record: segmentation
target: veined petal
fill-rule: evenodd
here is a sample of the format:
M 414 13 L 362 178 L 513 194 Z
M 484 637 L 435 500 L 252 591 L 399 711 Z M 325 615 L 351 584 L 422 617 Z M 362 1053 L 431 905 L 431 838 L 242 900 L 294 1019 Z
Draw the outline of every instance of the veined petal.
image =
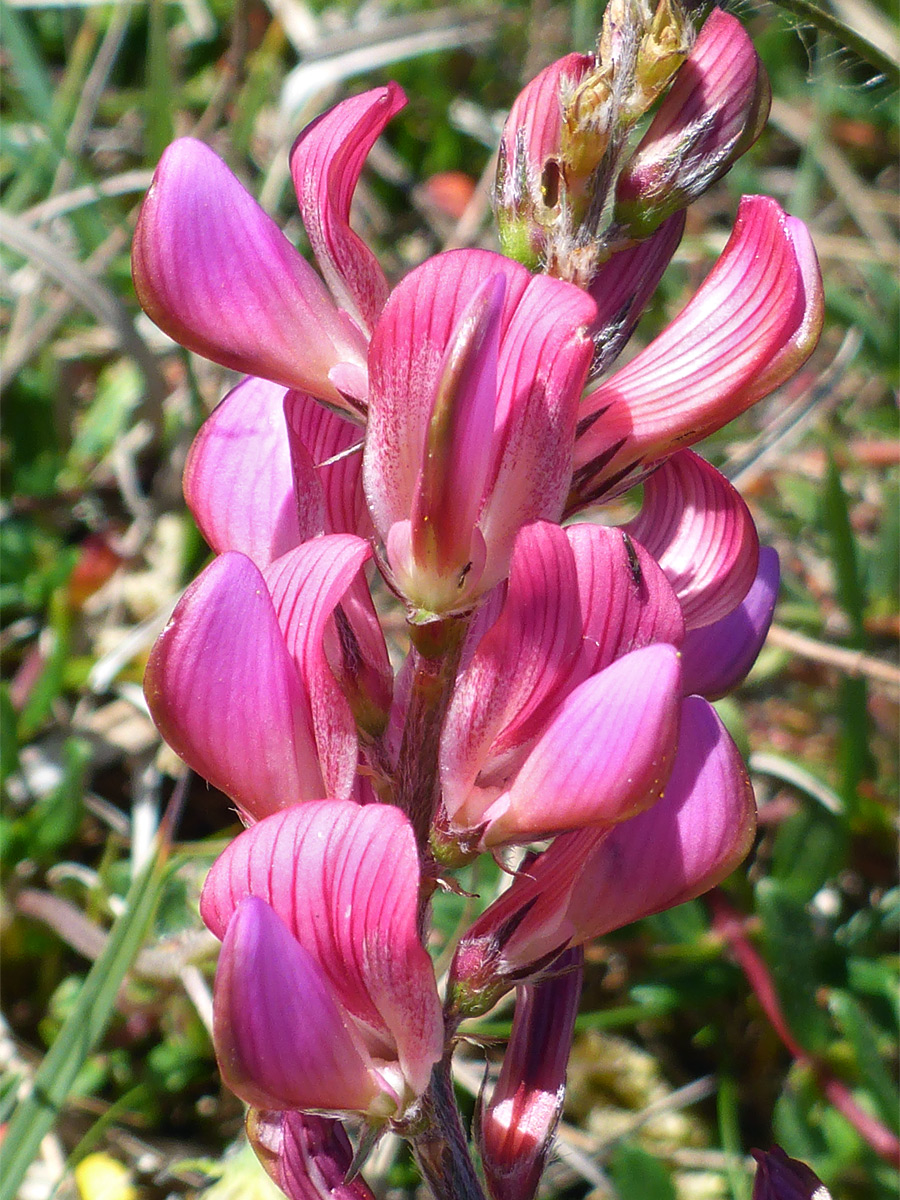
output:
M 643 237 L 673 212 L 689 204 L 709 188 L 758 137 L 767 119 L 771 95 L 768 80 L 751 40 L 737 19 L 719 9 L 713 9 L 646 133 L 618 179 L 615 218 L 632 232 Z
M 682 237 L 685 219 L 683 210 L 666 219 L 651 236 L 615 254 L 599 268 L 587 290 L 597 305 L 597 315 L 589 329 L 596 346 L 590 372 L 592 377 L 600 375 L 613 363 L 627 343 L 645 307 L 655 291 Z
M 427 1085 L 431 1069 L 443 1052 L 443 1021 L 430 958 L 418 938 L 416 922 L 420 866 L 413 832 L 406 817 L 396 808 L 375 803 L 361 807 L 351 802 L 324 801 L 299 805 L 256 824 L 235 839 L 212 866 L 201 897 L 201 915 L 210 929 L 221 938 L 234 909 L 248 895 L 256 895 L 272 906 L 296 938 L 318 961 L 342 1007 L 352 1015 L 371 1055 L 387 1062 L 396 1060 L 413 1094 L 420 1094 Z
M 370 1072 L 371 1062 L 335 999 L 329 981 L 314 957 L 297 942 L 272 908 L 262 900 L 251 895 L 237 906 L 228 924 L 221 949 L 214 988 L 213 1037 L 221 1073 L 227 1086 L 250 1105 L 267 1109 L 294 1108 L 366 1110 L 380 1092 Z
M 490 758 L 506 754 L 502 764 L 494 761 L 478 788 L 479 808 L 498 795 L 509 776 L 502 766 L 514 770 L 517 764 L 508 762 L 508 751 L 534 737 L 571 682 L 581 644 L 581 619 L 574 562 L 565 530 L 546 522 L 524 526 L 515 542 L 505 603 L 499 617 L 484 636 L 456 686 L 443 729 L 441 744 L 441 777 L 444 802 L 451 820 L 463 805 Z
M 711 624 L 689 632 L 682 646 L 683 688 L 686 694 L 696 693 L 712 700 L 720 698 L 738 686 L 750 671 L 765 641 L 775 608 L 780 578 L 779 558 L 775 549 L 763 546 L 759 552 L 759 565 L 756 577 L 745 597 L 733 610 Z
M 310 499 L 305 502 L 303 489 L 307 486 L 306 463 L 311 461 L 324 501 L 323 523 L 318 532 L 355 534 L 361 537 L 369 537 L 373 530 L 363 492 L 361 476 L 363 431 L 359 425 L 344 419 L 305 393 L 290 390 L 283 399 L 292 459 L 295 465 L 295 487 L 301 509 L 314 506 L 318 492 L 310 487 Z M 311 528 L 312 517 L 305 523 Z
M 750 512 L 737 491 L 718 471 L 693 452 L 685 450 L 673 455 L 645 481 L 643 504 L 639 515 L 625 527 L 632 538 L 652 554 L 664 571 L 681 604 L 687 629 L 708 625 L 730 612 L 744 598 L 757 572 L 759 549 L 758 536 Z
M 809 237 L 801 223 L 787 216 L 775 202 L 763 197 L 743 197 L 730 241 L 709 276 L 683 312 L 643 352 L 582 400 L 571 505 L 574 509 L 615 488 L 643 463 L 650 463 L 713 432 L 788 378 L 811 353 L 820 332 L 823 313 L 821 279 Z
M 323 275 L 338 303 L 353 316 L 361 328 L 370 333 L 388 295 L 388 284 L 375 256 L 349 225 L 351 202 L 366 156 L 390 119 L 407 103 L 402 89 L 393 81 L 386 86 L 373 89 L 339 103 L 307 126 L 294 143 L 289 160 L 299 205 L 311 246 Z
M 291 1200 L 374 1200 L 373 1194 L 359 1174 L 347 1181 L 353 1162 L 354 1152 L 341 1121 L 297 1111 L 251 1111 L 248 1115 L 247 1133 L 254 1150 L 271 1178 Z
M 316 274 L 213 151 L 199 141 L 186 138 L 174 142 L 163 155 L 143 205 L 134 238 L 132 256 L 135 287 L 143 309 L 168 334 L 188 348 L 230 368 L 304 390 L 339 407 L 346 403 L 327 375 L 340 362 L 365 365 L 365 337 L 336 306 Z
M 582 656 L 586 674 L 595 674 L 625 654 L 656 642 L 665 642 L 679 648 L 684 637 L 684 618 L 681 605 L 662 569 L 643 546 L 631 540 L 622 529 L 583 523 L 567 527 L 565 531 L 573 553 L 582 612 L 583 634 Z
M 517 775 L 509 791 L 481 816 L 489 824 L 483 839 L 486 846 L 533 839 L 571 829 L 620 821 L 655 803 L 665 787 L 677 740 L 681 680 L 678 656 L 675 648 L 661 644 L 634 651 L 583 683 L 567 697 Z
M 349 799 L 353 788 L 358 757 L 357 731 L 349 705 L 340 688 L 327 659 L 325 645 L 327 632 L 333 642 L 338 638 L 331 621 L 335 609 L 371 553 L 370 543 L 350 535 L 326 535 L 308 541 L 271 564 L 264 575 L 287 649 L 293 659 L 310 706 L 326 794 L 337 799 Z
M 283 638 L 265 582 L 257 567 L 241 553 L 229 552 L 215 559 L 188 589 L 150 654 L 144 684 L 150 712 L 164 738 L 191 768 L 234 799 L 243 812 L 255 820 L 293 803 L 324 794 L 309 711 L 309 704 Z
M 713 708 L 700 697 L 690 697 L 683 702 L 677 752 L 663 797 L 648 810 L 615 826 L 585 863 L 573 887 L 567 917 L 577 942 L 587 941 L 640 918 L 684 902 L 703 893 L 729 874 L 747 854 L 755 834 L 756 812 L 753 791 L 741 756 Z M 553 846 L 540 864 L 540 874 L 554 871 Z
M 226 395 L 202 426 L 191 447 L 185 467 L 183 484 L 185 499 L 205 539 L 217 553 L 234 550 L 244 553 L 261 568 L 302 541 L 283 408 L 284 389 L 265 380 L 249 377 Z M 308 482 L 309 489 L 315 487 L 314 475 Z M 323 507 L 320 490 L 317 506 Z

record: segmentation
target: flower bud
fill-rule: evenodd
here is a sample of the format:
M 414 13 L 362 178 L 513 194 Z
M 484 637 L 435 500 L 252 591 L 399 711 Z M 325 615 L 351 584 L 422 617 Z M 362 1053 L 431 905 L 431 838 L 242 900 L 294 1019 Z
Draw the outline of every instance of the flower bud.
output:
M 758 1164 L 753 1191 L 753 1200 L 831 1200 L 831 1194 L 811 1169 L 801 1161 L 789 1157 L 781 1148 L 777 1146 L 768 1152 L 751 1151 Z

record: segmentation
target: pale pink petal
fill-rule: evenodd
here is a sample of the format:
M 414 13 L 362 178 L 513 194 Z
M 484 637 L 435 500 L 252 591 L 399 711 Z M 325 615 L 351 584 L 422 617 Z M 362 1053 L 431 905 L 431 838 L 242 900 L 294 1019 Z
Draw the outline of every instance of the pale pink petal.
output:
M 741 683 L 752 667 L 766 638 L 773 615 L 779 586 L 780 572 L 778 554 L 773 548 L 762 546 L 759 553 L 759 568 L 755 579 L 743 600 L 738 606 L 714 623 L 689 632 L 682 646 L 683 691 L 687 694 L 696 693 L 712 700 L 717 699 L 731 691 Z
M 500 792 L 518 763 L 508 761 L 508 750 L 533 738 L 572 683 L 582 642 L 580 613 L 573 556 L 564 530 L 547 522 L 524 526 L 515 542 L 505 603 L 495 623 L 483 637 L 456 686 L 443 729 L 441 744 L 442 797 L 452 819 L 470 794 L 488 760 L 506 752 L 507 757 L 491 763 L 487 778 L 480 779 L 477 791 L 481 807 Z M 579 683 L 586 672 L 574 678 Z
M 296 806 L 243 832 L 212 866 L 201 899 L 201 913 L 210 930 L 221 937 L 236 906 L 249 894 L 269 902 L 294 935 L 322 967 L 341 1005 L 353 1016 L 371 1055 L 387 1060 L 398 1060 L 405 1080 L 416 1095 L 425 1089 L 432 1067 L 443 1051 L 443 1021 L 430 958 L 418 938 L 416 918 L 419 886 L 418 854 L 410 823 L 398 808 L 377 804 L 359 806 L 350 802 L 328 801 Z
M 297 482 L 298 498 L 303 501 L 302 486 L 308 460 L 313 465 L 324 500 L 324 517 L 322 525 L 317 532 L 356 534 L 361 537 L 369 537 L 373 530 L 362 488 L 362 445 L 364 433 L 360 426 L 339 416 L 305 393 L 290 390 L 285 397 L 284 405 L 292 456 L 297 459 L 299 478 Z M 310 504 L 315 502 L 315 489 Z M 312 526 L 312 517 L 306 524 Z
M 628 534 L 658 560 L 681 603 L 687 629 L 708 625 L 730 612 L 745 596 L 757 573 L 759 548 L 758 537 L 751 514 L 741 496 L 719 472 L 692 451 L 682 451 L 672 456 L 645 481 L 642 511 L 626 527 Z
M 230 392 L 205 421 L 193 443 L 186 462 L 183 482 L 185 499 L 205 539 L 217 553 L 237 549 L 262 567 L 301 542 L 287 433 L 282 407 L 284 388 L 250 376 Z M 308 485 L 315 487 L 314 475 Z
M 822 325 L 821 279 L 809 238 L 802 224 L 787 216 L 776 202 L 763 197 L 743 197 L 730 241 L 707 279 L 682 313 L 643 352 L 582 400 L 575 464 L 573 508 L 615 488 L 638 468 L 694 442 L 725 424 L 790 376 L 811 353 Z
M 213 151 L 199 141 L 186 138 L 174 142 L 163 155 L 142 208 L 133 243 L 133 271 L 137 296 L 148 315 L 167 333 L 188 348 L 230 368 L 308 391 L 340 407 L 345 403 L 327 373 L 343 360 L 365 366 L 365 337 L 336 306 L 316 274 Z
M 390 119 L 407 103 L 404 93 L 395 82 L 342 101 L 306 127 L 295 142 L 289 159 L 299 205 L 312 249 L 324 277 L 339 304 L 354 317 L 361 328 L 370 332 L 388 295 L 388 284 L 374 254 L 349 226 L 351 202 L 366 156 Z
M 306 696 L 283 638 L 265 582 L 257 567 L 243 555 L 230 551 L 214 560 L 188 589 L 150 654 L 144 684 L 149 709 L 164 738 L 192 769 L 230 796 L 245 814 L 256 819 L 286 806 L 324 794 Z
M 615 254 L 599 267 L 587 291 L 597 304 L 597 314 L 589 329 L 596 345 L 590 373 L 592 377 L 600 375 L 614 362 L 626 344 L 681 240 L 685 221 L 684 212 L 679 212 L 666 219 L 651 236 Z
M 328 978 L 313 956 L 297 942 L 272 908 L 262 900 L 251 895 L 237 906 L 228 924 L 221 949 L 214 988 L 213 1036 L 220 1068 L 225 1084 L 249 1104 L 265 1109 L 296 1108 L 366 1110 L 380 1091 L 369 1070 L 371 1063 L 334 996 Z
M 684 636 L 684 619 L 679 601 L 661 568 L 643 546 L 630 540 L 622 529 L 583 523 L 570 526 L 565 531 L 573 552 L 582 613 L 583 642 L 582 653 L 586 674 L 595 674 L 623 655 L 655 642 L 666 642 L 679 648 Z
M 293 658 L 304 692 L 308 696 L 326 793 L 337 800 L 350 798 L 355 778 L 358 756 L 357 731 L 349 705 L 329 664 L 326 652 L 326 633 L 333 642 L 338 638 L 331 619 L 337 606 L 371 553 L 370 543 L 350 535 L 327 535 L 310 540 L 274 562 L 267 569 L 264 576 L 287 649 Z
M 506 793 L 480 816 L 489 823 L 483 839 L 486 846 L 527 840 L 577 828 L 620 821 L 656 802 L 665 787 L 677 739 L 681 681 L 678 655 L 673 647 L 659 643 L 633 652 L 578 686 L 564 701 Z M 476 824 L 478 814 L 465 813 L 470 824 Z
M 677 753 L 663 798 L 644 813 L 615 826 L 586 862 L 573 889 L 567 917 L 578 941 L 587 941 L 640 918 L 684 902 L 704 892 L 730 874 L 747 853 L 754 837 L 756 814 L 753 792 L 741 756 L 714 710 L 705 700 L 692 696 L 683 702 Z M 550 872 L 555 867 L 550 857 L 540 870 Z
M 706 20 L 695 43 L 636 150 L 620 176 L 617 184 L 615 218 L 638 236 L 645 236 L 670 214 L 692 202 L 722 176 L 758 137 L 768 116 L 771 95 L 767 77 L 748 34 L 735 17 L 715 8 Z
M 354 1158 L 354 1151 L 341 1122 L 333 1119 L 295 1111 L 267 1112 L 250 1111 L 247 1123 L 248 1138 L 271 1178 L 291 1200 L 374 1200 L 373 1194 L 359 1174 L 348 1181 Z

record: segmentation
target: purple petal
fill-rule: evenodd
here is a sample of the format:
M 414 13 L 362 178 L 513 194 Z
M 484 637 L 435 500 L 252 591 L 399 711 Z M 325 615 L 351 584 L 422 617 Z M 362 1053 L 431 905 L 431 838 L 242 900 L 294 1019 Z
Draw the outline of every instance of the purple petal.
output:
M 777 1145 L 770 1152 L 750 1151 L 757 1162 L 757 1172 L 755 1177 L 752 1200 L 831 1200 L 831 1194 L 811 1168 L 801 1161 L 790 1157 Z
M 214 989 L 213 1036 L 221 1073 L 228 1087 L 252 1106 L 269 1109 L 308 1108 L 366 1110 L 380 1091 L 370 1073 L 371 1064 L 340 1008 L 326 976 L 313 956 L 294 939 L 286 926 L 270 906 L 252 895 L 237 906 L 229 922 L 221 948 Z
M 188 348 L 230 368 L 310 392 L 337 406 L 345 404 L 329 377 L 329 371 L 343 361 L 365 366 L 365 338 L 336 307 L 316 274 L 213 151 L 199 141 L 186 138 L 174 142 L 163 155 L 142 208 L 133 243 L 133 274 L 138 297 L 147 314 L 167 333 Z
M 189 587 L 150 654 L 144 684 L 149 710 L 163 737 L 191 768 L 234 799 L 245 814 L 256 819 L 300 800 L 323 796 L 324 787 L 318 762 L 308 700 L 287 649 L 262 575 L 249 559 L 233 551 L 219 556 Z
M 711 624 L 732 610 L 744 597 L 757 573 L 759 549 L 758 536 L 751 514 L 737 491 L 717 470 L 691 451 L 681 451 L 667 460 L 644 484 L 643 504 L 639 515 L 626 526 L 628 533 L 657 559 L 680 601 L 687 630 Z
M 414 835 L 406 817 L 396 808 L 375 803 L 361 807 L 350 802 L 328 801 L 297 806 L 251 827 L 233 841 L 211 868 L 201 898 L 201 915 L 215 935 L 221 937 L 236 906 L 248 895 L 258 896 L 274 908 L 297 940 L 317 959 L 342 1007 L 352 1015 L 370 1053 L 381 1060 L 398 1061 L 405 1081 L 416 1095 L 425 1090 L 433 1066 L 443 1053 L 443 1021 L 431 961 L 417 934 L 419 863 Z
M 483 816 L 490 823 L 483 838 L 487 846 L 542 837 L 565 830 L 620 821 L 655 802 L 663 792 L 674 754 L 677 735 L 681 679 L 678 655 L 673 647 L 659 643 L 633 652 L 581 684 L 563 702 L 509 789 Z
M 186 462 L 183 482 L 185 498 L 204 537 L 215 551 L 238 550 L 262 567 L 303 541 L 300 531 L 286 427 L 282 407 L 284 388 L 250 376 L 227 395 L 203 424 L 192 445 Z M 317 507 L 323 507 L 320 494 Z M 315 486 L 314 476 L 308 483 Z
M 252 1110 L 248 1115 L 247 1130 L 249 1140 L 271 1178 L 291 1200 L 374 1200 L 373 1193 L 358 1174 L 348 1183 L 347 1178 L 353 1164 L 353 1149 L 340 1121 L 311 1114 L 293 1111 L 265 1112 Z
M 341 102 L 307 126 L 296 140 L 289 159 L 299 205 L 310 243 L 322 274 L 339 304 L 352 315 L 363 330 L 371 331 L 388 295 L 388 284 L 375 256 L 349 226 L 351 202 L 366 156 L 390 119 L 407 103 L 404 93 L 395 82 Z
M 780 579 L 779 559 L 776 551 L 769 547 L 760 547 L 759 568 L 755 579 L 743 601 L 718 621 L 688 633 L 682 646 L 683 687 L 686 694 L 696 693 L 714 701 L 736 688 L 750 671 L 765 641 L 774 612 Z

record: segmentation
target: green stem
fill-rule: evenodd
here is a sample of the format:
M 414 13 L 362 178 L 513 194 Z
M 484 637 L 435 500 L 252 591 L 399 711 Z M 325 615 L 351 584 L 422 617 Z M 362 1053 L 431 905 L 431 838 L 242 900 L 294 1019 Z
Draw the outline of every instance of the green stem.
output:
M 422 1099 L 423 1131 L 410 1137 L 414 1157 L 436 1200 L 486 1200 L 485 1194 L 476 1173 L 454 1095 L 451 1072 L 451 1051 L 449 1048 L 443 1059 L 435 1066 L 428 1091 Z
M 880 72 L 892 87 L 900 86 L 900 66 L 898 62 L 842 21 L 810 0 L 775 0 L 776 5 L 811 23 L 824 32 L 832 34 L 845 46 Z

